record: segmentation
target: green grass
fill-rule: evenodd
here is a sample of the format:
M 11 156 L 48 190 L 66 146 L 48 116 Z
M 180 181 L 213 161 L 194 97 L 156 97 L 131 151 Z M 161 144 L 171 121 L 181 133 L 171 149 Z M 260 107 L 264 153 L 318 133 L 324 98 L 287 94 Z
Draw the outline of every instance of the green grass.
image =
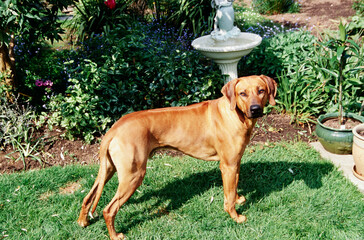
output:
M 320 158 L 316 152 L 302 143 L 294 144 L 282 143 L 271 147 L 261 147 L 249 148 L 245 153 L 241 167 L 241 176 L 239 184 L 239 193 L 246 196 L 247 204 L 237 207 L 238 211 L 248 216 L 248 222 L 244 224 L 235 224 L 223 210 L 223 197 L 222 184 L 218 162 L 206 162 L 187 157 L 181 158 L 174 158 L 166 156 L 156 156 L 149 161 L 147 174 L 142 185 L 138 190 L 119 212 L 116 218 L 116 229 L 126 234 L 129 239 L 351 239 L 364 239 L 364 206 L 363 195 L 329 162 Z M 98 170 L 97 166 L 77 166 L 58 167 L 0 176 L 0 238 L 7 235 L 6 239 L 107 239 L 107 230 L 101 214 L 102 210 L 114 195 L 117 184 L 117 177 L 112 178 L 105 188 L 97 210 L 100 216 L 92 220 L 92 224 L 84 229 L 76 224 L 82 200 L 92 185 Z M 72 183 L 76 182 L 82 186 L 72 194 L 62 194 L 59 189 Z

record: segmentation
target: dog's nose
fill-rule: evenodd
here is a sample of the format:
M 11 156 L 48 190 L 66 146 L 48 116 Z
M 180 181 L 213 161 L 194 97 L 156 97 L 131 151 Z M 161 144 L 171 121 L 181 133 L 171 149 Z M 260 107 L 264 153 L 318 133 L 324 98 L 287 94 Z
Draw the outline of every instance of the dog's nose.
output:
M 251 117 L 253 118 L 257 118 L 262 116 L 263 114 L 263 110 L 261 106 L 259 105 L 253 105 L 250 107 Z

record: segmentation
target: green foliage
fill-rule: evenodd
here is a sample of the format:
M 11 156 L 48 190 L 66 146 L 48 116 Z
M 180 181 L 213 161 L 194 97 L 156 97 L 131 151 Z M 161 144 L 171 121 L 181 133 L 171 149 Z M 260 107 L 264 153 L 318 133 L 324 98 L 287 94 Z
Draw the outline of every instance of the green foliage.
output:
M 70 0 L 55 0 L 43 1 L 25 0 L 23 1 L 11 0 L 0 1 L 0 44 L 4 42 L 8 43 L 10 39 L 10 34 L 22 35 L 24 39 L 29 39 L 29 42 L 35 42 L 41 39 L 59 40 L 62 30 L 58 21 L 58 11 L 70 4 Z
M 36 117 L 34 110 L 27 105 L 22 104 L 17 98 L 13 97 L 12 102 L 8 101 L 4 87 L 0 86 L 0 150 L 4 150 L 10 145 L 15 152 L 8 154 L 8 158 L 12 158 L 12 154 L 16 152 L 19 156 L 15 160 L 22 160 L 25 170 L 26 166 L 25 159 L 28 158 L 38 161 L 42 164 L 42 162 L 39 156 L 37 156 L 43 140 L 42 137 L 35 136 L 35 129 L 34 120 Z
M 38 44 L 31 45 L 20 41 L 19 42 L 15 49 L 16 56 L 17 62 L 16 60 L 17 77 L 19 80 L 17 87 L 17 91 L 30 97 L 31 103 L 34 105 L 42 105 L 49 100 L 47 100 L 47 96 L 53 92 L 64 92 L 66 88 L 65 84 L 68 77 L 64 62 L 67 59 L 76 57 L 77 53 L 69 50 L 64 50 L 58 51 L 51 49 L 47 46 L 43 46 Z M 37 81 L 50 82 L 52 86 L 36 86 Z
M 211 5 L 211 0 L 174 0 L 174 9 L 168 10 L 172 13 L 167 19 L 172 22 L 174 26 L 180 26 L 180 33 L 186 29 L 192 31 L 196 37 L 197 36 L 204 35 L 211 31 L 213 25 L 215 12 Z
M 291 116 L 291 122 L 297 122 L 304 123 L 315 122 L 313 116 L 317 116 L 324 110 L 329 99 L 329 95 L 325 93 L 322 87 L 322 80 L 313 78 L 307 73 L 307 66 L 303 63 L 302 66 L 298 66 L 288 75 L 284 70 L 278 78 L 279 85 L 278 90 L 277 100 L 279 110 L 288 114 Z
M 274 77 L 281 75 L 282 70 L 288 74 L 292 72 L 296 67 L 301 65 L 304 60 L 313 55 L 314 44 L 317 42 L 316 38 L 307 31 L 292 31 L 294 32 L 281 33 L 269 38 L 264 38 L 260 46 L 256 48 L 247 56 L 242 59 L 239 64 L 239 75 L 248 75 L 257 74 L 255 75 L 263 74 Z
M 57 124 L 67 129 L 67 138 L 82 137 L 89 143 L 95 135 L 103 133 L 108 126 L 123 114 L 138 110 L 161 107 L 184 105 L 209 99 L 219 96 L 222 85 L 221 75 L 217 69 L 212 69 L 211 62 L 203 63 L 199 54 L 194 51 L 184 51 L 177 49 L 166 51 L 162 48 L 169 44 L 158 44 L 146 36 L 141 30 L 133 29 L 126 36 L 119 38 L 118 32 L 109 36 L 106 40 L 112 42 L 109 53 L 103 56 L 103 61 L 98 63 L 90 60 L 85 60 L 79 63 L 73 70 L 72 76 L 69 80 L 71 84 L 65 93 L 52 97 L 48 107 L 52 113 L 48 118 L 43 117 L 42 121 L 48 121 L 48 124 Z M 146 45 L 146 40 L 151 41 Z M 72 61 L 67 64 L 73 65 Z
M 356 14 L 355 15 L 351 17 L 351 20 L 347 27 L 348 32 L 350 35 L 359 34 L 362 36 L 364 32 L 364 1 L 360 0 L 356 0 L 353 4 L 353 9 L 356 10 Z
M 360 34 L 362 36 L 364 32 L 364 15 L 356 15 L 351 18 L 351 22 L 349 23 L 347 28 L 349 33 L 352 35 L 353 34 Z
M 271 15 L 283 13 L 292 13 L 299 12 L 300 6 L 297 0 L 253 0 L 252 2 L 253 8 L 257 11 L 262 14 L 266 14 Z
M 300 31 L 291 32 L 278 34 L 272 37 L 263 39 L 262 44 L 240 62 L 239 67 L 240 75 L 264 74 L 273 77 L 278 77 L 278 92 L 277 101 L 279 110 L 289 113 L 292 117 L 292 121 L 307 122 L 312 121 L 314 116 L 317 116 L 322 113 L 338 109 L 338 94 L 339 90 L 338 71 L 339 70 L 338 63 L 341 55 L 347 58 L 346 65 L 343 69 L 343 73 L 346 80 L 343 83 L 343 104 L 345 107 L 345 111 L 350 111 L 357 112 L 360 108 L 360 104 L 364 99 L 364 85 L 363 74 L 360 70 L 364 64 L 363 59 L 364 48 L 360 37 L 351 37 L 350 44 L 346 44 L 347 52 L 342 52 L 335 50 L 329 48 L 333 43 L 333 38 L 329 39 L 323 44 L 319 44 L 319 40 L 308 32 Z
M 356 15 L 361 16 L 359 15 L 363 16 L 364 12 L 364 2 L 361 0 L 355 0 L 353 3 L 353 9 L 356 10 Z
M 355 41 L 353 37 L 349 36 L 347 32 L 347 25 L 344 26 L 340 21 L 339 29 L 336 36 L 332 36 L 328 35 L 328 40 L 320 44 L 320 48 L 318 54 L 320 58 L 318 62 L 313 62 L 312 67 L 317 68 L 319 72 L 325 72 L 327 75 L 328 84 L 331 86 L 335 93 L 335 101 L 338 105 L 337 109 L 339 112 L 340 121 L 342 121 L 343 101 L 343 95 L 347 95 L 349 100 L 348 106 L 347 107 L 358 110 L 360 108 L 360 104 L 364 99 L 364 76 L 362 71 L 362 67 L 364 62 L 363 57 L 364 48 L 362 39 L 358 36 Z
M 20 137 L 21 139 L 24 130 L 32 126 L 32 121 L 34 117 L 34 113 L 29 107 L 23 106 L 19 103 L 18 104 L 17 98 L 14 97 L 14 100 L 11 102 L 7 99 L 6 92 L 3 86 L 0 86 L 0 149 L 3 150 L 6 145 L 10 144 L 11 140 Z
M 105 85 L 101 85 L 100 74 L 96 64 L 86 60 L 79 67 L 79 72 L 72 78 L 68 81 L 73 84 L 66 90 L 66 96 L 58 95 L 53 98 L 49 107 L 54 111 L 50 118 L 49 123 L 55 122 L 67 130 L 66 135 L 69 139 L 73 139 L 76 136 L 83 136 L 86 142 L 90 143 L 95 133 L 99 134 L 105 129 L 107 124 L 110 123 L 110 118 L 106 117 L 106 112 L 102 110 L 102 106 L 98 103 L 104 99 L 99 100 L 98 94 L 100 90 L 105 90 Z M 59 114 L 55 113 L 59 110 Z
M 116 7 L 113 9 L 109 9 L 106 5 L 103 0 L 82 0 L 78 1 L 74 1 L 74 7 L 75 13 L 73 17 L 65 22 L 65 26 L 73 32 L 77 36 L 78 40 L 83 40 L 87 36 L 91 36 L 94 34 L 106 33 L 117 26 L 127 28 L 132 21 L 132 17 L 127 13 L 128 8 L 132 2 L 131 0 L 124 0 L 116 1 Z

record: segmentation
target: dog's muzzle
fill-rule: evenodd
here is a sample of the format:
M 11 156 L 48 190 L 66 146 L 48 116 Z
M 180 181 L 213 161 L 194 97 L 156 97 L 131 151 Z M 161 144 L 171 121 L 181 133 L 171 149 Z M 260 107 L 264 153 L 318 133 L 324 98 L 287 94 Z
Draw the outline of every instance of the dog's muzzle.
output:
M 250 118 L 255 118 L 262 117 L 263 115 L 263 108 L 259 105 L 251 105 L 250 108 Z

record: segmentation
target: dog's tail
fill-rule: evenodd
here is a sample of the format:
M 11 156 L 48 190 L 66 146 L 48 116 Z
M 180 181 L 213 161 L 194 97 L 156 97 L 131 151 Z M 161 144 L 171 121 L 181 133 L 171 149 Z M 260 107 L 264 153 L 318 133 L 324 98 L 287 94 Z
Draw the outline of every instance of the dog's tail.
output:
M 109 131 L 104 137 L 101 144 L 99 153 L 100 165 L 100 166 L 97 178 L 97 190 L 93 204 L 91 212 L 92 214 L 95 212 L 96 208 L 101 196 L 103 189 L 105 185 L 115 172 L 115 168 L 108 150 L 109 146 L 110 143 L 113 138 L 114 135 L 112 131 Z

